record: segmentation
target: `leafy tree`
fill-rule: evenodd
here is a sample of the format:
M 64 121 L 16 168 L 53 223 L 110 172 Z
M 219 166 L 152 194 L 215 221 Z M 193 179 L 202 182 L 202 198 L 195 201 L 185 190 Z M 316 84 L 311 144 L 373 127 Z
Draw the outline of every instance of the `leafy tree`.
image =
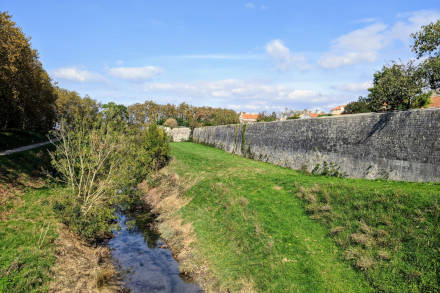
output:
M 385 66 L 379 71 L 374 74 L 373 87 L 369 89 L 369 94 L 370 106 L 373 111 L 401 110 L 405 110 L 413 108 L 419 108 L 427 104 L 429 100 L 430 93 L 424 92 L 424 88 L 426 88 L 426 83 L 421 77 L 417 68 L 411 61 L 407 65 L 394 63 L 390 66 Z
M 164 123 L 163 125 L 171 128 L 176 128 L 178 125 L 177 121 L 175 120 L 177 119 L 172 118 L 168 118 Z
M 432 90 L 436 90 L 440 89 L 440 57 L 430 57 L 423 61 L 423 62 L 419 67 L 420 76 L 425 79 L 426 82 Z
M 130 122 L 137 125 L 141 125 L 147 122 L 155 122 L 160 125 L 164 124 L 167 118 L 174 118 L 179 126 L 184 126 L 193 128 L 201 126 L 232 124 L 239 123 L 239 116 L 235 111 L 227 109 L 207 107 L 197 107 L 182 103 L 177 106 L 171 104 L 163 105 L 156 104 L 152 101 L 147 101 L 143 104 L 135 104 L 128 107 L 129 117 Z
M 428 24 L 427 26 L 422 26 L 421 30 L 415 33 L 411 34 L 412 39 L 413 37 L 414 43 L 411 49 L 417 54 L 417 58 L 420 58 L 424 56 L 433 57 L 440 57 L 440 20 L 436 21 L 438 22 Z
M 426 58 L 420 66 L 420 71 L 422 76 L 427 82 L 432 90 L 440 89 L 440 19 L 438 21 L 422 27 L 420 31 L 415 33 L 411 35 L 414 41 L 412 49 L 417 55 L 418 60 L 419 59 L 426 56 Z
M 96 120 L 99 114 L 100 108 L 99 104 L 94 100 L 87 96 L 83 98 L 76 92 L 67 90 L 62 88 L 56 87 L 55 92 L 57 96 L 56 104 L 57 108 L 57 121 L 59 122 L 63 121 L 69 123 L 75 120 L 77 116 L 81 116 L 91 124 Z
M 38 52 L 31 48 L 30 39 L 25 36 L 20 28 L 11 20 L 11 16 L 3 11 L 0 15 L 0 101 L 2 105 L 0 109 L 0 128 L 17 128 L 45 133 L 52 128 L 56 117 L 56 109 L 55 102 L 57 97 L 48 74 L 43 68 L 38 58 Z
M 344 114 L 366 113 L 372 111 L 370 105 L 370 99 L 365 97 L 360 96 L 358 100 L 358 101 L 351 102 L 348 104 L 346 106 L 344 110 Z

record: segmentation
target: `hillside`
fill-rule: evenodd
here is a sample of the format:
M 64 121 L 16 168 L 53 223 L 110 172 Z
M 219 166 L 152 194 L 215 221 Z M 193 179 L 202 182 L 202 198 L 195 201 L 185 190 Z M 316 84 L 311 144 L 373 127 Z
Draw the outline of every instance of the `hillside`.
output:
M 440 235 L 438 227 L 440 223 L 440 185 L 315 176 L 233 155 L 217 149 L 191 143 L 173 143 L 172 148 L 173 161 L 156 181 L 148 182 L 146 199 L 161 215 L 159 228 L 172 247 L 184 270 L 192 274 L 206 288 L 217 291 L 295 292 L 350 292 L 377 291 L 410 292 L 439 290 L 440 257 L 438 251 Z

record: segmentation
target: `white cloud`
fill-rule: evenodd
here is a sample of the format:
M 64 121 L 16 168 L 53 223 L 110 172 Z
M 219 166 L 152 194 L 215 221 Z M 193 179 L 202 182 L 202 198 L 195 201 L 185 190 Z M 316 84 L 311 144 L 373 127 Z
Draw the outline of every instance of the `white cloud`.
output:
M 293 66 L 303 71 L 310 69 L 310 65 L 307 62 L 306 58 L 301 55 L 293 54 L 284 44 L 281 40 L 277 39 L 273 40 L 266 44 L 266 52 L 275 63 L 276 67 L 279 71 L 284 72 L 290 70 Z
M 332 86 L 333 89 L 344 91 L 353 92 L 357 92 L 367 90 L 367 89 L 372 87 L 372 82 L 366 81 L 368 82 L 353 83 L 349 83 L 337 85 Z
M 148 92 L 160 92 L 175 95 L 196 97 L 207 99 L 213 98 L 225 101 L 236 100 L 236 99 L 249 101 L 260 100 L 267 100 L 279 102 L 305 101 L 310 102 L 321 102 L 327 98 L 317 91 L 305 89 L 296 89 L 290 86 L 271 84 L 260 82 L 247 81 L 235 79 L 227 79 L 216 81 L 201 81 L 189 83 L 175 82 L 177 83 L 146 83 L 143 89 Z
M 373 17 L 369 18 L 364 18 L 353 21 L 356 23 L 371 23 L 376 22 L 376 18 L 372 18 Z
M 120 67 L 110 68 L 108 71 L 112 76 L 126 80 L 135 81 L 141 81 L 148 80 L 156 76 L 160 75 L 163 71 L 161 68 L 153 66 L 145 66 L 141 67 Z
M 100 74 L 80 69 L 76 67 L 65 67 L 63 68 L 59 68 L 53 71 L 52 73 L 55 78 L 79 82 L 90 82 L 101 81 L 105 79 L 100 75 Z
M 247 2 L 245 5 L 245 8 L 252 9 L 256 8 L 255 7 L 255 4 L 251 2 Z
M 268 8 L 268 6 L 264 5 L 260 5 L 260 10 L 267 10 Z
M 326 53 L 319 59 L 318 63 L 324 68 L 336 68 L 341 66 L 355 64 L 364 61 L 372 62 L 375 61 L 378 55 L 378 51 L 384 47 L 384 39 L 385 37 L 383 33 L 387 27 L 384 24 L 376 23 L 341 36 L 332 43 L 330 51 Z
M 185 55 L 175 56 L 177 57 L 187 59 L 198 59 L 229 60 L 254 60 L 261 59 L 265 56 L 264 55 L 258 54 L 196 54 L 192 55 Z
M 406 44 L 408 44 L 410 40 L 410 34 L 420 30 L 421 26 L 437 21 L 440 17 L 440 12 L 433 10 L 422 10 L 408 13 L 400 14 L 399 17 L 405 19 L 395 23 L 388 33 L 387 38 L 394 40 L 396 39 L 401 41 Z
M 391 26 L 387 26 L 382 23 L 374 23 L 341 36 L 333 41 L 329 51 L 321 56 L 318 62 L 323 68 L 331 69 L 363 62 L 374 62 L 378 58 L 380 51 L 397 40 L 402 42 L 408 46 L 410 39 L 410 34 L 420 29 L 420 27 L 440 18 L 440 12 L 433 10 L 423 10 L 398 15 L 402 19 Z M 373 21 L 375 19 L 364 19 L 364 22 Z

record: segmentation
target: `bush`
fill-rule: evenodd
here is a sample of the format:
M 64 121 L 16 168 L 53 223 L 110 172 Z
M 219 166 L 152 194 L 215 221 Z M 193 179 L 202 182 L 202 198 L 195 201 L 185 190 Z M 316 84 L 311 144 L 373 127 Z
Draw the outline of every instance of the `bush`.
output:
M 370 105 L 370 100 L 367 98 L 363 97 L 359 97 L 358 101 L 350 102 L 345 108 L 343 114 L 347 114 L 364 113 L 372 112 Z
M 111 116 L 111 120 L 106 120 L 106 111 L 101 111 L 93 123 L 79 115 L 70 123 L 61 123 L 60 129 L 53 133 L 61 142 L 56 144 L 56 150 L 51 153 L 52 163 L 60 175 L 60 179 L 68 186 L 68 192 L 63 200 L 57 203 L 56 208 L 65 223 L 87 241 L 92 242 L 98 241 L 110 235 L 115 208 L 130 198 L 136 185 L 146 178 L 148 174 L 165 165 L 169 158 L 169 149 L 166 134 L 154 124 L 143 130 L 129 125 L 120 117 Z
M 175 121 L 177 120 L 173 118 L 169 118 L 162 124 L 165 126 L 172 128 L 176 128 L 178 125 L 177 121 Z
M 286 118 L 288 119 L 286 120 L 292 120 L 299 119 L 300 118 L 300 114 L 295 114 Z

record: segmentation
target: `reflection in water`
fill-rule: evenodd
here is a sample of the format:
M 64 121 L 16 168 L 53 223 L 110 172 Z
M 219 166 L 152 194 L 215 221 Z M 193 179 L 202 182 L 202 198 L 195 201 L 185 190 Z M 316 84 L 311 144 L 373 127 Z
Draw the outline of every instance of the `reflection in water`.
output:
M 137 217 L 135 221 L 130 221 L 124 214 L 118 213 L 118 220 L 119 230 L 113 232 L 115 237 L 110 240 L 109 245 L 112 250 L 112 255 L 119 268 L 123 275 L 124 286 L 134 292 L 180 292 L 184 293 L 188 292 L 203 292 L 196 284 L 187 282 L 179 276 L 179 265 L 172 255 L 169 249 L 159 248 L 164 246 L 158 235 L 148 228 L 151 219 L 147 212 L 142 218 Z

